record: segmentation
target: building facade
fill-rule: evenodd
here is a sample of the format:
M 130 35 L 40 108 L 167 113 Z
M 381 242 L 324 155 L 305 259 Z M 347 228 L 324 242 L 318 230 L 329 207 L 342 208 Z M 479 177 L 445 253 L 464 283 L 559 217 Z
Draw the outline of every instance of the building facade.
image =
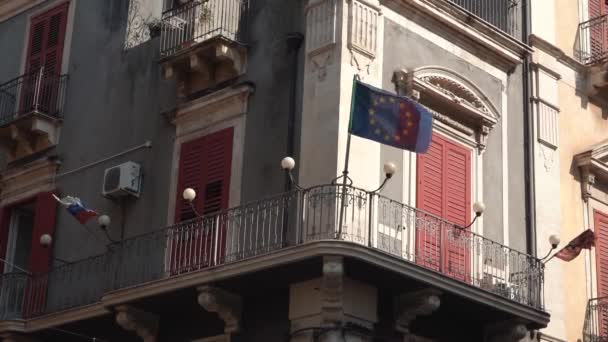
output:
M 554 258 L 546 263 L 546 283 L 555 285 L 545 287 L 546 310 L 551 314 L 551 321 L 543 336 L 550 341 L 594 341 L 606 339 L 608 335 L 604 318 L 606 306 L 601 298 L 607 295 L 604 289 L 607 283 L 603 274 L 607 206 L 605 174 L 606 166 L 605 150 L 608 128 L 605 113 L 606 104 L 604 75 L 606 51 L 604 40 L 606 29 L 605 1 L 584 0 L 567 3 L 545 1 L 533 2 L 531 14 L 532 28 L 530 43 L 535 49 L 531 63 L 531 99 L 534 134 L 533 139 L 534 173 L 537 237 L 538 241 L 545 241 L 550 234 L 558 233 L 566 244 L 587 229 L 593 230 L 596 237 L 596 247 L 585 251 L 570 263 Z M 538 256 L 545 256 L 549 250 L 547 245 L 538 244 Z
M 0 51 L 4 51 L 0 77 L 0 144 L 5 149 L 0 196 L 0 252 L 3 262 L 0 299 L 0 336 L 7 341 L 97 340 L 102 341 L 534 341 L 549 323 L 543 291 L 544 265 L 534 255 L 543 249 L 544 224 L 540 193 L 541 182 L 531 183 L 529 175 L 540 172 L 530 122 L 529 91 L 534 52 L 528 40 L 530 9 L 525 2 L 507 1 L 381 0 L 210 0 L 206 1 L 134 0 L 0 0 Z M 429 152 L 420 155 L 347 135 L 354 78 L 421 103 L 434 114 L 433 135 Z M 53 197 L 74 196 L 109 220 L 77 220 Z M 295 168 L 287 161 L 278 166 L 284 156 L 295 158 Z M 392 96 L 379 97 L 377 103 L 394 101 Z

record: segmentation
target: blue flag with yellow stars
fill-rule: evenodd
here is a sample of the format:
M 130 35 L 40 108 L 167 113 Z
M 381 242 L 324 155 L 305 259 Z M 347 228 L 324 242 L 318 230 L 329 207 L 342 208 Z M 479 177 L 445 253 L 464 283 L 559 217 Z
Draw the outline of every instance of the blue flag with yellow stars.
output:
M 350 133 L 360 137 L 375 141 L 398 148 L 420 153 L 426 152 L 430 144 L 432 131 L 432 114 L 424 107 L 406 97 L 398 96 L 383 90 L 371 86 L 355 80 L 351 118 Z

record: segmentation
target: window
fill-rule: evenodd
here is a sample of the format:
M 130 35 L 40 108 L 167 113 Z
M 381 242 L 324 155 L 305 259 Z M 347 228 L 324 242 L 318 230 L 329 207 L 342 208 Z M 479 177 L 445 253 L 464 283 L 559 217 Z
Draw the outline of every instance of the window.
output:
M 608 215 L 596 210 L 594 212 L 594 229 L 596 236 L 596 269 L 598 285 L 597 292 L 598 297 L 608 296 Z
M 221 215 L 214 217 L 213 215 L 228 207 L 228 202 L 232 156 L 233 136 L 233 128 L 229 128 L 181 144 L 177 187 L 175 219 L 176 223 L 187 221 L 196 218 L 197 213 L 208 218 L 181 225 L 177 224 L 170 232 L 170 259 L 169 267 L 170 273 L 175 274 L 183 273 L 210 266 L 222 261 L 224 257 L 226 236 L 225 223 Z M 185 188 L 192 188 L 196 191 L 197 195 L 192 205 L 182 198 L 182 193 Z
M 21 272 L 10 264 L 13 264 L 34 274 L 43 274 L 48 272 L 50 267 L 51 249 L 43 247 L 39 244 L 39 239 L 42 234 L 54 234 L 56 213 L 56 202 L 51 193 L 44 192 L 27 202 L 0 208 L 0 258 L 7 261 L 0 266 L 5 273 L 12 272 Z
M 453 243 L 451 237 L 456 230 L 434 217 L 439 217 L 449 222 L 463 227 L 467 225 L 470 219 L 471 169 L 471 151 L 464 147 L 446 138 L 434 133 L 430 147 L 426 154 L 418 154 L 417 159 L 417 207 L 431 215 L 420 214 L 420 219 L 427 224 L 420 226 L 417 232 L 416 240 L 418 263 L 457 278 L 467 277 L 468 271 L 468 251 L 457 243 Z
M 31 251 L 32 243 L 32 238 L 34 219 L 34 213 L 32 204 L 17 207 L 12 210 L 11 220 L 8 237 L 8 244 L 6 256 L 7 263 L 5 269 L 5 273 L 16 272 L 20 272 L 20 269 L 28 269 L 28 259 Z

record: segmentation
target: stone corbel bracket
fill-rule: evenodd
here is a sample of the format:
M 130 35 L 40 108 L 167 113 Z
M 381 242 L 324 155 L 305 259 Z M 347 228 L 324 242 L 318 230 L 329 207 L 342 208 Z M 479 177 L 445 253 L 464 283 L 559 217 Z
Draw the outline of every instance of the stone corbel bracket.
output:
M 145 342 L 156 342 L 158 333 L 159 319 L 157 315 L 139 310 L 130 306 L 124 305 L 116 306 L 116 321 L 119 326 L 128 331 L 133 331 Z
M 395 316 L 396 318 L 395 326 L 396 330 L 407 335 L 410 335 L 409 325 L 419 316 L 428 316 L 438 309 L 441 303 L 440 298 L 441 292 L 434 289 L 426 289 L 418 291 L 406 293 L 396 297 L 394 301 Z
M 242 311 L 242 302 L 241 297 L 218 288 L 210 286 L 203 286 L 198 288 L 199 293 L 198 298 L 198 302 L 206 311 L 217 313 L 220 318 L 225 322 L 225 333 L 229 334 L 239 332 L 240 330 Z
M 518 342 L 528 335 L 528 330 L 526 326 L 521 322 L 514 320 L 510 321 L 499 322 L 495 323 L 486 327 L 485 330 L 484 342 Z
M 325 324 L 338 324 L 342 322 L 344 317 L 343 299 L 344 273 L 343 258 L 335 256 L 325 256 L 323 262 L 323 276 L 321 285 L 322 297 L 321 312 L 322 310 L 322 322 Z
M 589 149 L 574 156 L 574 164 L 579 168 L 581 177 L 581 194 L 584 201 L 587 202 L 593 195 L 595 183 L 604 185 L 608 184 L 608 141 L 604 141 L 600 143 L 589 148 Z

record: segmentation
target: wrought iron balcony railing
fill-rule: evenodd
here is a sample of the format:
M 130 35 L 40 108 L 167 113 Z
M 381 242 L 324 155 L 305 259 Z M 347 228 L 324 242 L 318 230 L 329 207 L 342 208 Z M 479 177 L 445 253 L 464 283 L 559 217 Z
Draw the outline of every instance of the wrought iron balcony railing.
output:
M 64 102 L 66 97 L 67 75 L 59 75 L 55 73 L 45 72 L 42 68 L 35 72 L 26 74 L 0 85 L 0 125 L 4 125 L 13 121 L 21 116 L 34 112 L 55 118 L 60 118 L 62 115 Z
M 590 299 L 587 305 L 586 314 L 583 330 L 583 342 L 608 342 L 608 297 L 602 297 Z
M 521 14 L 520 5 L 521 1 L 517 0 L 446 0 L 457 5 L 487 22 L 506 33 L 514 37 L 519 39 L 519 31 Z
M 111 245 L 106 254 L 54 269 L 49 274 L 19 278 L 16 285 L 8 285 L 15 281 L 12 275 L 4 275 L 0 284 L 6 284 L 8 293 L 18 292 L 23 307 L 15 307 L 13 296 L 1 297 L 2 319 L 20 312 L 27 318 L 93 303 L 99 301 L 104 292 L 120 289 L 255 257 L 261 255 L 275 252 L 283 248 L 328 239 L 337 239 L 389 254 L 404 262 L 411 263 L 524 305 L 541 309 L 544 269 L 540 260 L 483 237 L 428 213 L 395 201 L 383 196 L 348 186 L 326 185 L 303 190 L 297 190 L 188 221 Z M 342 229 L 337 228 L 342 211 Z
M 221 38 L 236 42 L 242 42 L 242 34 L 247 7 L 247 0 L 193 0 L 185 4 L 167 11 L 163 14 L 161 24 L 161 57 L 169 57 L 198 44 L 213 38 Z
M 608 15 L 605 15 L 596 17 L 582 23 L 579 26 L 577 41 L 577 49 L 575 53 L 580 62 L 587 65 L 604 61 L 608 55 Z

